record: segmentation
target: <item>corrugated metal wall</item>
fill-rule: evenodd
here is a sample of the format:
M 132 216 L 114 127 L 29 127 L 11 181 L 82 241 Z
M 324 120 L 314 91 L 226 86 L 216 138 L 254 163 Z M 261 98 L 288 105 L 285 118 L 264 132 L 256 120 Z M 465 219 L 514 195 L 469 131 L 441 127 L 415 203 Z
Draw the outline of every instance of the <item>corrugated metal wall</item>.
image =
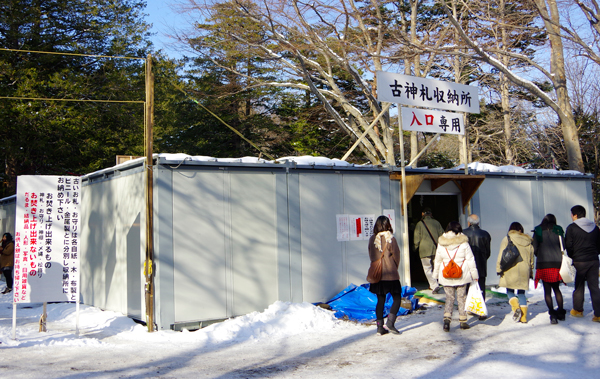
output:
M 83 303 L 93 305 L 103 309 L 114 310 L 138 319 L 144 319 L 142 273 L 145 241 L 142 226 L 145 222 L 144 201 L 144 174 L 139 172 L 83 186 L 81 208 L 82 217 L 81 240 L 82 247 L 81 262 L 81 294 Z
M 526 234 L 530 235 L 535 226 L 539 225 L 546 214 L 551 213 L 556 216 L 558 224 L 565 229 L 572 222 L 570 216 L 570 208 L 578 204 L 583 205 L 589 212 L 593 209 L 593 205 L 590 181 L 553 178 L 539 179 L 527 176 L 517 177 L 488 176 L 482 184 L 473 200 L 476 205 L 473 211 L 480 215 L 481 227 L 489 232 L 492 238 L 491 248 L 492 254 L 488 262 L 488 274 L 486 284 L 490 285 L 498 283 L 499 278 L 496 274 L 496 264 L 500 248 L 500 243 L 506 234 L 511 223 L 516 221 L 522 224 Z
M 155 167 L 155 254 L 156 272 L 155 319 L 160 329 L 167 329 L 174 325 L 220 319 L 263 310 L 275 301 L 314 302 L 327 300 L 351 283 L 363 284 L 368 266 L 367 241 L 337 242 L 335 214 L 380 215 L 383 209 L 395 209 L 397 237 L 402 229 L 399 182 L 390 180 L 387 170 L 300 169 L 278 166 L 251 167 L 226 165 L 185 165 L 178 167 L 160 165 Z M 83 189 L 83 230 L 82 295 L 85 303 L 144 319 L 142 269 L 144 257 L 144 188 L 143 173 L 140 169 L 130 174 L 90 182 Z M 512 221 L 520 221 L 527 231 L 537 225 L 545 213 L 554 213 L 564 228 L 571 221 L 567 219 L 571 205 L 580 204 L 592 209 L 590 180 L 538 179 L 534 176 L 488 176 L 472 200 L 472 211 L 481 215 L 482 225 L 492 236 L 492 257 L 489 262 L 488 284 L 496 283 L 495 262 L 500 242 Z M 431 193 L 428 181 L 424 182 L 417 194 L 456 194 L 460 191 L 452 182 Z M 459 219 L 465 224 L 465 215 Z

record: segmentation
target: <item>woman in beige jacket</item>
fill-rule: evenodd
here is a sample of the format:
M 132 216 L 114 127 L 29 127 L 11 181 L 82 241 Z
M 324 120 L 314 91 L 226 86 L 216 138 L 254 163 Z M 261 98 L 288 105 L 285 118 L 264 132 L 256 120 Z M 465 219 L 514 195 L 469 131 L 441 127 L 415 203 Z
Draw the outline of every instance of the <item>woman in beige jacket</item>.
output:
M 527 303 L 525 291 L 529 289 L 529 279 L 533 278 L 534 256 L 534 249 L 532 243 L 532 238 L 524 233 L 523 226 L 517 222 L 513 222 L 509 228 L 508 234 L 501 242 L 496 271 L 500 275 L 499 286 L 506 288 L 507 294 L 513 312 L 513 319 L 517 322 L 527 323 Z M 503 250 L 508 246 L 508 237 L 518 249 L 521 256 L 522 260 L 508 270 L 501 272 L 500 265 Z M 515 289 L 517 293 L 515 296 Z
M 443 324 L 443 330 L 449 333 L 455 298 L 458 304 L 459 320 L 461 329 L 468 329 L 467 316 L 465 308 L 467 285 L 478 280 L 478 273 L 474 257 L 468 241 L 468 237 L 462 233 L 462 226 L 456 221 L 452 221 L 448 225 L 444 234 L 439 237 L 435 260 L 433 275 L 443 287 L 446 295 Z M 444 277 L 443 272 L 444 268 L 449 264 L 452 259 L 461 268 L 462 274 L 459 278 L 448 278 Z

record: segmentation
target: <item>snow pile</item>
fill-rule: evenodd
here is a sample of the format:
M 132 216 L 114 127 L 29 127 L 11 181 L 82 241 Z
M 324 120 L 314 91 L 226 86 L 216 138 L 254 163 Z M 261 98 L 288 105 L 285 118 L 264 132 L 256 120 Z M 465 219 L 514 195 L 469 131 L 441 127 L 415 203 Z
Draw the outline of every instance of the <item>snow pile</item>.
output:
M 113 336 L 120 335 L 121 339 L 178 343 L 182 341 L 195 342 L 202 345 L 271 339 L 280 339 L 300 334 L 318 332 L 347 327 L 349 324 L 336 319 L 333 312 L 315 306 L 309 303 L 293 303 L 277 301 L 262 312 L 255 312 L 213 324 L 197 331 L 180 333 L 171 331 L 161 331 L 154 333 L 148 333 L 147 328 L 118 313 L 107 311 L 84 305 L 80 305 L 79 326 L 83 336 L 75 337 L 76 321 L 75 305 L 71 303 L 47 304 L 47 321 L 52 324 L 47 333 L 38 333 L 35 326 L 42 312 L 42 305 L 37 303 L 31 304 L 18 304 L 17 317 L 17 340 L 12 340 L 12 328 L 9 322 L 1 323 L 0 328 L 0 344 L 14 346 L 25 344 L 57 345 L 102 344 L 94 335 L 108 333 Z M 3 296 L 0 305 L 0 311 L 5 320 L 12 318 L 12 307 L 9 296 Z
M 208 340 L 219 343 L 250 340 L 271 339 L 280 339 L 295 335 L 329 330 L 333 328 L 340 327 L 342 322 L 335 318 L 333 312 L 317 307 L 309 303 L 292 303 L 276 301 L 263 312 L 253 312 L 249 314 L 224 321 L 192 333 L 205 336 Z

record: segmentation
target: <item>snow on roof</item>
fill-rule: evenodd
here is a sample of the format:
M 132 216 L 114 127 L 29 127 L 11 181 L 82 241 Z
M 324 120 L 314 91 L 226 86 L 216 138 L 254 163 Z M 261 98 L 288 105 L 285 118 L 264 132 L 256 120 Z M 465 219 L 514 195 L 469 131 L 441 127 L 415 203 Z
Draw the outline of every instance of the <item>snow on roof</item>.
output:
M 278 162 L 294 162 L 299 165 L 305 165 L 326 166 L 330 167 L 335 166 L 349 167 L 358 166 L 351 163 L 337 159 L 332 159 L 324 157 L 304 156 L 291 156 L 277 159 Z
M 234 163 L 256 163 L 275 164 L 280 163 L 293 162 L 299 165 L 305 165 L 331 167 L 335 166 L 340 167 L 370 167 L 373 165 L 358 165 L 354 164 L 334 158 L 307 156 L 291 156 L 279 158 L 275 161 L 266 160 L 261 158 L 253 157 L 231 158 L 218 158 L 207 156 L 192 156 L 185 154 L 180 153 L 176 154 L 154 154 L 160 158 L 162 162 L 180 162 L 184 161 L 207 162 Z
M 279 158 L 275 161 L 254 157 L 228 158 L 219 158 L 208 156 L 193 156 L 182 153 L 162 153 L 153 155 L 158 159 L 160 164 L 181 164 L 185 162 L 192 162 L 257 164 L 274 165 L 292 162 L 299 166 L 332 167 L 374 168 L 378 166 L 371 164 L 364 164 L 362 165 L 350 163 L 339 159 L 319 156 L 291 156 Z M 515 174 L 577 176 L 586 175 L 577 171 L 571 170 L 537 169 L 525 169 L 521 167 L 511 165 L 501 166 L 496 166 L 491 164 L 478 162 L 472 162 L 468 166 L 471 171 L 481 173 L 506 173 Z M 125 169 L 129 166 L 138 165 L 146 158 L 142 157 L 137 159 L 131 160 L 112 167 L 104 169 L 84 175 L 84 177 L 96 175 L 106 172 Z M 417 169 L 435 171 L 440 171 L 445 169 L 441 168 L 418 167 Z M 451 169 L 449 170 L 464 170 L 464 163 Z
M 468 168 L 476 172 L 505 173 L 531 174 L 552 175 L 586 175 L 578 171 L 572 170 L 539 169 L 525 169 L 521 167 L 511 165 L 501 166 L 497 166 L 490 164 L 478 162 L 473 162 L 468 165 Z M 455 169 L 464 169 L 464 163 L 454 168 Z

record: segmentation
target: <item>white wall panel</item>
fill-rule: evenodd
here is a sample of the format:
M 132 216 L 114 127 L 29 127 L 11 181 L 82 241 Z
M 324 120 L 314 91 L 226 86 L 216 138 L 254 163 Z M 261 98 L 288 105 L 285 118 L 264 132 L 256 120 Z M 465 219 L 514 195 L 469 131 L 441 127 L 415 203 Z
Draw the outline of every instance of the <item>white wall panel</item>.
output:
M 175 321 L 207 320 L 226 317 L 227 290 L 226 273 L 225 225 L 229 220 L 229 216 L 224 198 L 224 174 L 220 171 L 183 171 L 174 173 L 173 182 L 173 258 L 175 263 L 174 274 Z
M 342 243 L 337 241 L 336 214 L 342 213 L 342 192 L 340 175 L 306 174 L 299 174 L 300 192 L 302 267 L 303 300 L 311 302 L 323 301 L 327 300 L 338 291 L 345 288 L 344 259 L 342 252 Z
M 144 237 L 140 234 L 139 219 L 144 203 L 144 187 L 141 174 L 123 176 L 117 180 L 104 181 L 83 187 L 82 192 L 82 222 L 81 240 L 82 246 L 81 276 L 82 288 L 81 292 L 84 304 L 92 304 L 101 308 L 129 314 L 129 309 L 139 311 L 141 306 L 128 308 L 128 297 L 139 299 L 141 288 L 135 288 L 128 284 L 129 281 L 140 283 L 141 269 L 141 260 L 140 241 Z M 138 255 L 138 266 L 131 268 L 134 260 L 128 259 L 128 254 Z M 136 238 L 138 243 L 133 242 Z
M 239 315 L 266 308 L 277 299 L 277 243 L 275 174 L 268 172 L 240 172 L 231 174 L 231 234 L 232 246 L 233 314 Z

